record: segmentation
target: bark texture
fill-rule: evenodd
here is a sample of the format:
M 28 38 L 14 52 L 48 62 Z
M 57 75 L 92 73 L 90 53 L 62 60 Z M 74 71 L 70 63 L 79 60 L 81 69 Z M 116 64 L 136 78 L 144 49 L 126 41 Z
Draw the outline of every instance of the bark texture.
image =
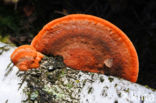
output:
M 150 88 L 134 83 L 116 77 L 103 75 L 103 74 L 92 73 L 88 72 L 84 72 L 72 69 L 65 66 L 62 58 L 58 56 L 56 57 L 45 57 L 42 61 L 39 69 L 33 69 L 26 72 L 21 72 L 21 71 L 16 74 L 18 68 L 12 67 L 12 64 L 9 65 L 10 61 L 9 59 L 10 55 L 13 51 L 14 48 L 8 45 L 7 45 L 0 43 L 0 74 L 1 72 L 0 81 L 1 85 L 0 88 L 0 92 L 4 95 L 0 95 L 0 101 L 3 103 L 3 97 L 5 96 L 9 98 L 4 100 L 6 101 L 4 102 L 10 103 L 14 102 L 19 103 L 19 99 L 24 100 L 21 102 L 28 103 L 103 103 L 101 102 L 110 103 L 155 103 L 156 101 L 156 91 Z M 14 79 L 19 78 L 15 81 L 18 83 L 22 83 L 19 85 L 13 85 L 17 87 L 13 87 L 12 82 Z M 4 91 L 4 87 L 7 88 L 6 86 L 10 86 L 9 93 L 5 93 L 8 91 Z M 21 84 L 24 84 L 19 90 L 14 89 L 20 87 Z M 25 98 L 20 95 L 24 95 L 25 93 Z M 12 94 L 12 92 L 16 97 L 16 99 Z M 19 91 L 23 91 L 22 94 Z M 9 81 L 10 85 L 7 84 Z M 5 80 L 3 79 L 5 76 Z

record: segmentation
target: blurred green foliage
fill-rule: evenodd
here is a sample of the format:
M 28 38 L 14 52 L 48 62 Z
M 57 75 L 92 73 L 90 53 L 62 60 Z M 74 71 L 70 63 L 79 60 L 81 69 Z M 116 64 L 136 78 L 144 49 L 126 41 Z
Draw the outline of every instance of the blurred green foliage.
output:
M 17 12 L 14 12 L 14 9 L 10 8 L 6 7 L 8 6 L 2 5 L 1 1 L 0 4 L 0 41 L 8 43 L 6 42 L 9 42 L 9 38 L 8 40 L 10 34 L 15 36 L 16 34 L 14 33 L 18 33 L 20 27 L 19 24 L 18 19 L 19 21 L 19 17 Z
M 4 0 L 0 1 L 0 41 L 7 43 L 11 42 L 10 41 L 16 44 L 16 45 L 29 44 L 32 39 L 46 23 L 50 21 L 64 15 L 57 13 L 59 14 L 55 13 L 55 10 L 62 10 L 61 6 L 61 1 L 57 2 L 53 1 L 49 1 L 49 3 L 47 3 L 47 0 L 46 1 L 28 0 Z

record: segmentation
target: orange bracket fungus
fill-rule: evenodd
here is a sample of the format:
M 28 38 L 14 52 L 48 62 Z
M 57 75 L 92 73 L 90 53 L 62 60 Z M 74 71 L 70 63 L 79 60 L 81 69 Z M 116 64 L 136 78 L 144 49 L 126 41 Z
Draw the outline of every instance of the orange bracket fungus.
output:
M 31 45 L 25 45 L 20 47 L 15 50 L 11 56 L 12 62 L 21 70 L 26 70 L 39 67 L 39 61 L 43 58 L 43 54 L 49 55 L 51 54 L 55 56 L 58 55 L 62 56 L 64 59 L 64 63 L 69 67 L 79 70 L 85 71 L 102 73 L 111 75 L 121 77 L 130 81 L 135 82 L 137 81 L 139 67 L 137 54 L 135 49 L 132 43 L 126 35 L 117 27 L 111 23 L 101 18 L 89 15 L 81 14 L 72 14 L 52 21 L 47 24 L 43 28 L 38 34 L 32 41 Z

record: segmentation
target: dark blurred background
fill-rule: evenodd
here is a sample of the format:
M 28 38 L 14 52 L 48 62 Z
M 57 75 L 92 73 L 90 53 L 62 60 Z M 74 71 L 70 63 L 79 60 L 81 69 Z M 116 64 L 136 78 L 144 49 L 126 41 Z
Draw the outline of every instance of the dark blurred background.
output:
M 139 57 L 140 69 L 139 74 L 139 78 L 137 82 L 143 85 L 148 85 L 148 86 L 156 89 L 156 0 L 41 0 L 0 0 L 0 41 L 7 43 L 13 43 L 18 46 L 24 44 L 29 44 L 33 38 L 42 28 L 46 24 L 50 21 L 56 18 L 62 17 L 62 16 L 74 13 L 82 13 L 94 15 L 108 20 L 117 26 L 125 32 L 131 40 L 136 48 Z

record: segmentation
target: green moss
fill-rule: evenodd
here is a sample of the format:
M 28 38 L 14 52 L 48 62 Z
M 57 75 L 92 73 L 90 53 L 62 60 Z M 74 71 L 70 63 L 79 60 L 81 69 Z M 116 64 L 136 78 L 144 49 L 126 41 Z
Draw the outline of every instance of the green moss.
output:
M 6 35 L 2 37 L 0 34 L 0 41 L 4 43 L 10 43 L 9 37 L 11 36 L 7 35 Z
M 110 77 L 107 79 L 111 82 L 115 79 L 111 77 Z
M 100 80 L 100 82 L 104 82 L 104 79 L 101 75 Z
M 76 83 L 80 83 L 80 81 L 78 80 L 75 81 Z
M 156 89 L 154 89 L 150 87 L 147 85 L 143 86 L 147 88 L 147 89 L 151 89 L 152 91 L 156 91 Z
M 93 79 L 94 75 L 95 74 L 91 74 L 91 78 Z
M 93 92 L 93 88 L 91 87 L 89 87 L 88 91 L 88 95 L 89 94 Z
M 141 103 L 144 103 L 145 97 L 143 96 L 139 98 L 141 98 Z
M 117 87 L 118 84 L 115 84 L 114 87 Z
M 4 53 L 3 52 L 10 50 L 9 49 L 7 45 L 3 45 L 5 46 L 0 47 L 0 55 Z
M 61 77 L 66 75 L 67 71 L 64 69 L 63 68 L 60 75 Z
M 120 92 L 117 94 L 119 98 L 120 96 L 121 98 L 121 92 Z
M 39 95 L 40 94 L 36 91 L 35 90 L 32 94 L 31 92 L 30 98 L 31 100 L 35 100 Z
M 107 94 L 105 89 L 103 89 L 101 95 L 105 97 L 109 95 Z
M 68 83 L 67 86 L 70 90 L 73 86 L 73 84 L 72 83 Z
M 83 87 L 84 87 L 87 81 L 88 80 L 84 80 L 83 83 Z
M 129 93 L 129 87 L 128 89 L 124 89 L 125 92 Z
M 117 99 L 116 101 L 115 99 L 114 103 L 118 103 Z
M 47 85 L 43 87 L 45 88 L 41 89 L 46 92 L 50 95 L 56 96 L 56 98 L 63 98 L 64 96 L 64 95 L 63 91 L 59 89 L 56 87 L 48 87 Z

